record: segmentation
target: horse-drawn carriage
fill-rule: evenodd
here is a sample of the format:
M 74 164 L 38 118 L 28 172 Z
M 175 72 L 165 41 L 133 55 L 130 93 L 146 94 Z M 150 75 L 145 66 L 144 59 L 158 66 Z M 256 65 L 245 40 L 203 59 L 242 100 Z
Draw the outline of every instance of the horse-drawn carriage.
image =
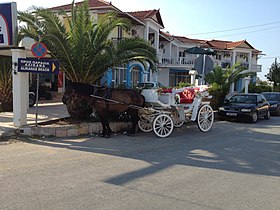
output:
M 185 121 L 196 121 L 199 129 L 203 132 L 209 131 L 213 125 L 214 117 L 213 111 L 206 98 L 210 98 L 207 87 L 203 86 L 182 88 L 183 89 L 166 89 L 162 90 L 158 89 L 144 89 L 140 92 L 133 89 L 117 89 L 105 87 L 101 87 L 80 83 L 75 83 L 73 82 L 67 89 L 63 97 L 63 103 L 72 105 L 78 100 L 80 107 L 84 102 L 92 107 L 98 115 L 103 128 L 102 135 L 108 138 L 112 132 L 109 126 L 109 119 L 111 114 L 118 112 L 127 112 L 131 116 L 132 126 L 129 133 L 134 134 L 136 125 L 144 132 L 149 132 L 153 130 L 158 137 L 168 137 L 172 132 L 174 127 L 179 127 L 183 125 Z M 80 112 L 76 114 L 77 107 L 72 111 L 71 106 L 67 107 L 71 116 L 75 114 L 79 116 Z
M 207 87 L 203 86 L 199 86 L 197 87 L 189 87 L 178 89 L 167 89 L 159 91 L 158 89 L 143 89 L 141 93 L 145 98 L 145 107 L 139 110 L 139 115 L 140 119 L 138 123 L 139 128 L 144 132 L 148 132 L 153 131 L 159 137 L 165 137 L 169 136 L 172 132 L 174 127 L 181 127 L 185 121 L 196 121 L 199 129 L 203 132 L 206 132 L 210 130 L 213 124 L 214 118 L 213 110 L 209 104 L 209 99 L 208 101 L 204 100 L 211 97 L 207 91 Z

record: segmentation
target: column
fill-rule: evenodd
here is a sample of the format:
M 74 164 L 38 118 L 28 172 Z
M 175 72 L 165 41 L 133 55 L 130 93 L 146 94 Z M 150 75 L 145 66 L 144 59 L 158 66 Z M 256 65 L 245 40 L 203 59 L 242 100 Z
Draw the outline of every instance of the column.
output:
M 193 70 L 191 70 L 190 69 L 189 74 L 191 77 L 191 85 L 194 86 L 195 86 L 195 78 L 197 74 L 197 71 Z
M 230 84 L 230 94 L 233 94 L 234 92 L 234 82 Z
M 22 72 L 18 72 L 18 58 L 26 58 L 26 54 L 25 50 L 19 49 L 11 49 L 12 53 L 13 83 L 13 116 L 14 114 L 13 122 L 14 126 L 19 127 L 27 124 L 27 111 L 29 86 L 28 81 L 28 73 Z
M 233 51 L 232 63 L 232 67 L 236 62 L 236 51 Z
M 249 65 L 248 70 L 251 71 L 252 71 L 252 52 L 249 52 L 249 53 L 248 57 L 249 55 L 248 60 Z
M 245 82 L 245 93 L 248 93 L 248 87 L 250 83 L 250 79 L 251 79 L 249 75 L 248 77 L 246 77 L 244 78 Z

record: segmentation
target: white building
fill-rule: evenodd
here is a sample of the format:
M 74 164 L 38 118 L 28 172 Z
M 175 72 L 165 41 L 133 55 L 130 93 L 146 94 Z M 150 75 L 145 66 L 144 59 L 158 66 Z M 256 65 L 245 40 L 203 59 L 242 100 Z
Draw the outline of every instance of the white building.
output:
M 162 32 L 164 25 L 160 14 L 160 10 L 151 10 L 131 12 L 124 12 L 110 3 L 102 0 L 89 0 L 89 5 L 92 16 L 98 20 L 99 16 L 109 12 L 116 11 L 120 17 L 128 18 L 132 24 L 132 28 L 129 32 L 124 31 L 120 28 L 116 29 L 111 35 L 111 39 L 116 41 L 123 38 L 137 36 L 149 41 L 152 46 L 156 49 L 158 56 L 158 72 L 152 73 L 149 68 L 146 69 L 140 62 L 131 62 L 126 65 L 109 69 L 104 81 L 109 85 L 118 86 L 135 87 L 139 82 L 152 81 L 158 81 L 167 86 L 175 86 L 180 82 L 194 83 L 194 77 L 189 74 L 196 72 L 201 74 L 201 68 L 202 56 L 194 54 L 189 54 L 184 51 L 192 47 L 211 48 L 218 53 L 214 56 L 207 57 L 205 64 L 207 64 L 205 73 L 209 72 L 216 65 L 223 67 L 234 65 L 237 62 L 241 62 L 241 65 L 247 68 L 246 72 L 261 72 L 261 66 L 257 64 L 257 60 L 258 56 L 261 52 L 252 47 L 246 40 L 235 42 L 229 41 L 213 40 L 209 41 L 205 40 L 193 39 L 181 36 L 175 36 Z M 72 4 L 51 8 L 54 11 L 64 10 L 69 13 Z M 244 81 L 240 80 L 235 86 L 235 91 L 240 91 L 244 86 Z

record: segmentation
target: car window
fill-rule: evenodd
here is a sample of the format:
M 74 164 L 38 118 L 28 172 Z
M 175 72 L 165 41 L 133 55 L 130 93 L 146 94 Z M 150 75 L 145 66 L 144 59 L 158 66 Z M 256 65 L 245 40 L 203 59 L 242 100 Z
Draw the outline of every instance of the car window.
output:
M 262 95 L 261 96 L 262 100 L 264 103 L 267 99 Z
M 266 100 L 273 101 L 277 101 L 277 95 L 275 94 L 262 94 L 265 96 Z
M 266 100 L 261 96 L 263 95 L 258 95 L 257 97 L 257 101 L 258 103 L 262 103 Z
M 154 83 L 139 83 L 137 86 L 137 88 L 143 88 L 147 89 L 154 88 L 155 84 L 154 86 Z
M 236 95 L 232 97 L 229 100 L 230 103 L 240 103 L 255 104 L 256 102 L 256 96 L 252 95 Z

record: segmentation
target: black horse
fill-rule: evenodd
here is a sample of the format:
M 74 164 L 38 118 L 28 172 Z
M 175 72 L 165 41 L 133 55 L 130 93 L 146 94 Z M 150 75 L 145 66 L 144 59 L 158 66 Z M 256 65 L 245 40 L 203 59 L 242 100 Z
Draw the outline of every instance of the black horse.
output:
M 67 88 L 65 92 L 63 98 L 63 102 L 67 105 L 68 111 L 69 109 L 67 103 L 69 103 L 69 99 L 73 98 L 77 98 L 77 94 L 78 95 L 89 101 L 91 106 L 95 110 L 99 117 L 103 128 L 102 136 L 109 137 L 112 132 L 109 126 L 109 119 L 113 114 L 121 112 L 127 112 L 131 116 L 132 124 L 129 134 L 134 134 L 135 132 L 136 126 L 139 119 L 138 112 L 138 108 L 143 107 L 145 103 L 144 97 L 138 91 L 131 89 L 119 89 L 104 87 L 75 82 L 71 82 Z

